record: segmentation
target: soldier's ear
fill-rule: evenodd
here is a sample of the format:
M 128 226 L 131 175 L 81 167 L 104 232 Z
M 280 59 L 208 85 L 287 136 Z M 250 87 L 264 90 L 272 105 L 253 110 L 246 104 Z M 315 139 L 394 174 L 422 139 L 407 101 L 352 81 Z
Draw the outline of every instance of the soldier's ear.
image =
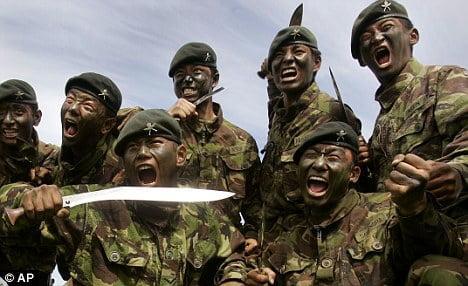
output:
M 219 73 L 217 69 L 214 68 L 212 69 L 211 70 L 213 74 L 213 81 L 211 87 L 212 88 L 216 87 L 218 85 L 219 79 Z
M 358 180 L 361 173 L 361 169 L 360 168 L 357 164 L 352 167 L 349 177 L 349 181 L 352 183 L 356 183 Z
M 313 72 L 318 72 L 319 68 L 320 70 L 322 60 L 321 58 L 321 54 L 317 53 L 314 53 L 313 58 L 314 56 L 314 65 Z
M 187 149 L 183 144 L 181 144 L 177 146 L 176 159 L 176 166 L 178 167 L 182 167 L 185 163 L 186 159 Z
M 42 113 L 41 110 L 37 109 L 37 110 L 33 112 L 33 124 L 34 126 L 38 126 L 40 122 L 42 117 Z
M 116 122 L 116 118 L 112 117 L 110 117 L 105 119 L 104 118 L 104 122 L 102 126 L 101 127 L 101 134 L 104 135 L 108 134 L 113 128 L 115 126 Z
M 418 43 L 419 39 L 419 32 L 416 28 L 412 27 L 414 28 L 411 28 L 410 33 L 410 42 L 411 46 L 412 46 Z

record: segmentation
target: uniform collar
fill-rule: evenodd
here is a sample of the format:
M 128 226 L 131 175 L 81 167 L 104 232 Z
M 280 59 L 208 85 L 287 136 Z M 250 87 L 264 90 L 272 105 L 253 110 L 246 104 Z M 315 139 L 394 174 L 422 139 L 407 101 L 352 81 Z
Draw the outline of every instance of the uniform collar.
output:
M 197 117 L 187 121 L 187 124 L 191 130 L 192 130 L 196 133 L 200 134 L 201 133 L 207 132 L 211 134 L 216 132 L 222 124 L 223 122 L 223 113 L 221 107 L 218 103 L 213 102 L 213 111 L 215 115 L 215 119 L 211 121 L 203 120 Z
M 313 223 L 311 219 L 310 210 L 306 207 L 306 215 L 308 220 L 310 221 L 310 225 L 314 225 L 316 227 L 325 228 L 334 223 L 342 219 L 351 212 L 358 203 L 359 199 L 359 196 L 355 189 L 351 188 L 340 201 L 329 213 L 326 219 L 321 222 L 321 223 L 317 225 Z
M 381 106 L 381 108 L 385 110 L 391 108 L 396 100 L 409 86 L 411 81 L 424 70 L 424 66 L 415 59 L 411 58 L 398 76 L 389 84 L 385 86 L 381 85 L 376 92 L 375 96 L 375 100 L 378 101 Z

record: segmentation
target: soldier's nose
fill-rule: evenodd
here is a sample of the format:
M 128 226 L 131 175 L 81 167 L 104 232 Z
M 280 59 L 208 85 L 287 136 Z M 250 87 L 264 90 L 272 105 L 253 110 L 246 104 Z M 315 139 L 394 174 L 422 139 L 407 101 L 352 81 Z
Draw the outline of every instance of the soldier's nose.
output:
M 324 154 L 321 155 L 321 156 L 316 159 L 313 163 L 312 167 L 317 170 L 322 170 L 326 169 L 326 164 L 324 156 Z
M 3 117 L 2 122 L 6 124 L 13 124 L 14 122 L 14 118 L 11 112 L 6 112 L 5 116 Z

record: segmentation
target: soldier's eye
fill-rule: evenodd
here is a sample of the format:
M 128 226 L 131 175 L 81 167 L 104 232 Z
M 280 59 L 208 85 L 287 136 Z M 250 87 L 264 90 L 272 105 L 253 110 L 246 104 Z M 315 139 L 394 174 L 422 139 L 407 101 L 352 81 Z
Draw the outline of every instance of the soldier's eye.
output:
M 383 31 L 388 31 L 394 26 L 391 24 L 385 24 L 382 28 Z
M 371 35 L 370 33 L 366 32 L 367 33 L 363 33 L 360 38 L 360 41 L 363 42 L 368 41 L 370 39 Z

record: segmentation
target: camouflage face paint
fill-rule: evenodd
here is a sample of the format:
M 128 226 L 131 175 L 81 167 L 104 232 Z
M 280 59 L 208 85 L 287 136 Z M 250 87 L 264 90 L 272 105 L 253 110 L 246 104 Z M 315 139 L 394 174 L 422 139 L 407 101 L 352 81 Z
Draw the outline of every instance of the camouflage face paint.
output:
M 160 187 L 160 186 L 169 187 L 176 185 L 177 175 L 177 143 L 161 137 L 152 137 L 148 138 L 137 138 L 130 141 L 126 146 L 123 159 L 127 178 L 128 178 L 130 185 Z
M 208 93 L 217 84 L 217 80 L 209 67 L 200 65 L 194 65 L 188 64 L 177 68 L 174 74 L 173 78 L 174 92 L 178 98 L 183 98 L 191 102 L 193 102 L 202 96 Z
M 101 129 L 105 121 L 106 107 L 94 97 L 88 94 L 72 88 L 68 93 L 61 109 L 62 135 L 62 145 L 71 147 L 88 146 L 94 146 L 102 138 Z
M 23 103 L 7 102 L 2 102 L 0 105 L 0 143 L 11 146 L 19 144 L 23 141 L 31 142 L 31 140 L 34 125 L 36 125 L 40 119 L 40 114 L 38 119 L 35 115 L 32 106 Z
M 307 205 L 315 207 L 322 208 L 329 206 L 339 201 L 344 195 L 348 189 L 348 185 L 350 180 L 350 175 L 353 165 L 352 152 L 346 148 L 341 147 L 329 144 L 317 144 L 310 147 L 302 156 L 299 162 L 298 175 L 299 173 L 299 184 L 301 188 L 304 199 Z
M 392 18 L 386 18 L 369 25 L 360 38 L 360 52 L 362 61 L 375 75 L 381 83 L 390 81 L 397 75 L 398 75 L 412 56 L 412 30 L 405 27 L 400 19 Z
M 289 95 L 300 94 L 311 85 L 314 80 L 314 72 L 318 70 L 319 66 L 315 61 L 315 57 L 310 47 L 303 44 L 291 44 L 279 48 L 274 55 L 271 65 L 274 81 L 279 90 Z

